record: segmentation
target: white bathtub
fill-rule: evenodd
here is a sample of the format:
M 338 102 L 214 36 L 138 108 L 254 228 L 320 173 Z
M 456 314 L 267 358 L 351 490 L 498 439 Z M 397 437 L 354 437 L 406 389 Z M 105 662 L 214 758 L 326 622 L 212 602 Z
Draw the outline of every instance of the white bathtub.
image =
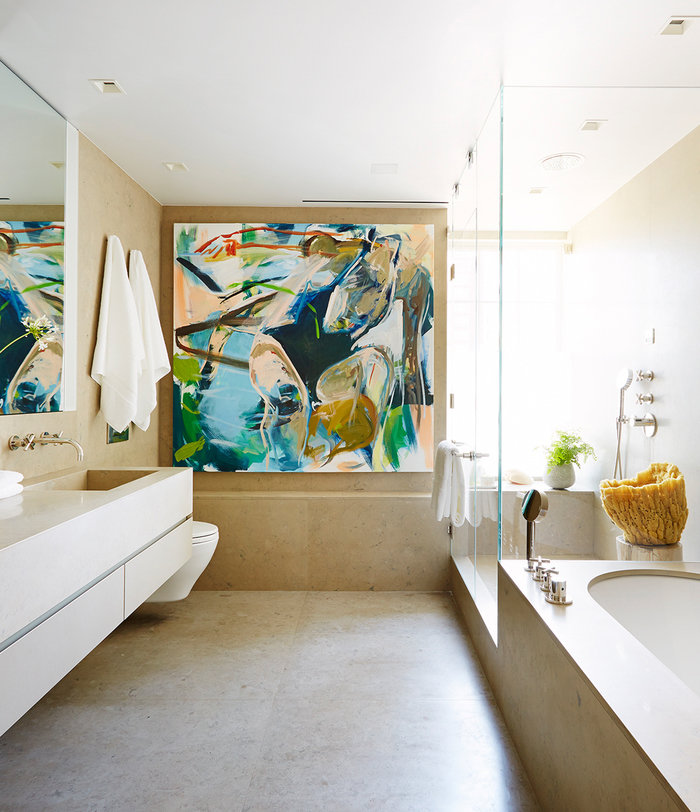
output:
M 562 650 L 571 670 L 572 684 L 582 678 L 600 703 L 601 712 L 613 720 L 640 759 L 640 770 L 648 769 L 667 791 L 669 807 L 700 811 L 700 564 L 563 560 L 556 563 L 574 604 L 564 607 L 550 605 L 519 561 L 501 561 L 504 578 L 499 587 L 499 646 L 501 642 L 501 625 L 511 622 L 500 614 L 508 590 L 514 585 L 550 633 L 544 637 L 552 641 L 552 664 Z M 518 669 L 518 678 L 536 683 L 545 669 L 550 670 L 550 655 L 545 647 L 539 647 L 534 661 L 521 626 L 519 639 L 504 634 L 504 645 L 510 669 Z M 591 731 L 573 727 L 561 731 L 561 742 L 566 742 L 566 735 L 595 741 L 598 763 L 617 763 L 614 745 L 600 738 L 600 720 L 597 709 L 591 716 Z M 537 710 L 554 729 L 565 716 L 553 697 L 544 697 Z M 554 764 L 560 754 L 555 747 L 548 755 L 550 768 L 564 786 L 570 766 L 563 755 L 561 765 Z M 537 689 L 526 689 L 530 706 L 540 701 Z M 518 650 L 508 656 L 514 645 L 525 648 L 525 654 Z M 587 718 L 576 718 L 576 725 L 588 724 Z M 510 598 L 511 611 L 519 604 Z M 526 672 L 532 659 L 532 671 Z M 589 754 L 581 753 L 582 762 Z M 562 680 L 564 671 L 557 672 Z
M 700 697 L 700 573 L 659 569 L 655 566 L 653 570 L 616 572 L 596 577 L 589 583 L 588 591 L 596 601 L 692 690 Z

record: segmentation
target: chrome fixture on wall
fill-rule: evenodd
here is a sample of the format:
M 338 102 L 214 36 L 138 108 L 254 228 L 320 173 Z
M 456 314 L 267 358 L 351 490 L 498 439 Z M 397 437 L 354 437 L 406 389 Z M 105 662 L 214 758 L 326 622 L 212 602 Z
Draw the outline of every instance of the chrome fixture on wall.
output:
M 616 383 L 620 390 L 619 413 L 616 423 L 616 433 L 617 437 L 615 465 L 613 479 L 623 479 L 621 452 L 622 426 L 628 423 L 635 427 L 642 427 L 647 438 L 654 437 L 658 429 L 658 423 L 654 414 L 650 412 L 645 413 L 642 417 L 627 417 L 624 412 L 624 401 L 625 393 L 631 384 L 633 379 L 638 382 L 649 382 L 654 380 L 654 372 L 650 370 L 634 370 L 625 367 L 617 375 Z M 653 393 L 637 393 L 636 398 L 637 405 L 648 405 L 654 402 Z
M 52 434 L 45 432 L 38 437 L 34 433 L 27 434 L 24 438 L 20 438 L 19 435 L 14 435 L 9 439 L 8 444 L 10 450 L 24 449 L 25 451 L 34 450 L 36 444 L 42 445 L 57 444 L 70 444 L 76 451 L 78 461 L 82 461 L 84 456 L 82 446 L 76 441 L 62 436 L 63 432 Z
M 657 433 L 658 427 L 657 419 L 653 413 L 648 412 L 642 417 L 635 417 L 630 420 L 631 424 L 636 427 L 642 427 L 647 438 L 651 438 Z

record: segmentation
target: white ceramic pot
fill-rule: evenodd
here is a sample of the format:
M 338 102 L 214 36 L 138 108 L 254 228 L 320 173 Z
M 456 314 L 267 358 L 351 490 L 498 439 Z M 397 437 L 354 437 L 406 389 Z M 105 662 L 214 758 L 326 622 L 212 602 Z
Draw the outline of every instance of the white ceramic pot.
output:
M 568 463 L 563 465 L 555 466 L 546 473 L 544 479 L 546 485 L 553 489 L 566 489 L 573 485 L 575 481 L 575 473 L 573 463 Z

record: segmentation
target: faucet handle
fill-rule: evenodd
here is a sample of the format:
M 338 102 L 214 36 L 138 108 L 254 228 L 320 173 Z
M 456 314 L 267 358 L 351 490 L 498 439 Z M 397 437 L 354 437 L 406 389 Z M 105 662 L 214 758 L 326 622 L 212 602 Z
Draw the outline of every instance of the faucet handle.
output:
M 14 435 L 9 439 L 8 444 L 10 450 L 17 450 L 21 448 L 25 450 L 34 450 L 35 446 L 35 433 L 31 433 L 20 439 L 19 435 Z

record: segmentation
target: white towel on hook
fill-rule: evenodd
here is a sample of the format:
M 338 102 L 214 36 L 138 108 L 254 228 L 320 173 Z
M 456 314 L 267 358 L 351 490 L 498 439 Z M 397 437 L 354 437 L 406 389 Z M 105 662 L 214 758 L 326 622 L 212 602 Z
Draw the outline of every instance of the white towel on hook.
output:
M 157 403 L 157 383 L 171 368 L 153 292 L 145 262 L 140 251 L 131 249 L 129 257 L 129 280 L 135 302 L 145 354 L 138 377 L 138 388 L 136 412 L 133 418 L 133 423 L 145 432 L 149 427 L 151 414 Z
M 452 485 L 452 475 L 453 459 L 456 445 L 448 441 L 443 441 L 438 444 L 435 456 L 433 476 L 433 487 L 431 505 L 438 522 L 451 516 Z
M 124 431 L 136 415 L 138 392 L 138 379 L 145 353 L 137 311 L 128 277 L 123 249 L 118 237 L 111 235 L 108 239 L 104 269 L 97 339 L 90 376 L 101 386 L 100 408 L 108 424 L 116 431 Z

